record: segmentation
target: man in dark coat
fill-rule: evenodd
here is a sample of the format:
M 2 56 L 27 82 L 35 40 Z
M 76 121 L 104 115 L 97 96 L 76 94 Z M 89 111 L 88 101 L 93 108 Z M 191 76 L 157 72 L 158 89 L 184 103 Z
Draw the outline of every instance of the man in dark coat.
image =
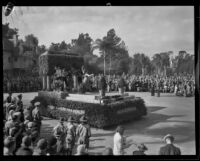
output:
M 22 94 L 20 94 L 16 97 L 18 97 L 17 104 L 16 102 L 17 106 L 16 111 L 21 113 L 20 121 L 23 122 L 24 122 L 24 115 L 23 110 L 24 112 L 22 98 Z
M 75 144 L 76 134 L 76 128 L 73 123 L 74 123 L 75 119 L 74 121 L 73 117 L 70 116 L 68 119 L 67 132 L 66 138 L 65 142 L 66 140 L 66 145 L 67 155 L 72 155 L 72 152 Z
M 35 105 L 35 108 L 32 112 L 32 116 L 33 120 L 37 125 L 39 134 L 40 134 L 40 130 L 42 118 L 39 110 L 40 106 L 40 102 L 37 102 L 33 105 Z
M 47 155 L 46 150 L 47 150 L 47 146 L 48 144 L 46 139 L 43 138 L 39 140 L 37 144 L 37 146 L 34 150 L 33 155 Z
M 31 138 L 28 136 L 24 136 L 22 140 L 22 142 L 21 147 L 17 150 L 16 155 L 24 155 L 22 156 L 27 155 L 32 155 L 33 152 L 32 151 L 29 147 L 31 146 Z
M 164 138 L 165 143 L 166 141 L 166 145 L 160 148 L 159 155 L 181 155 L 181 153 L 180 148 L 177 147 L 173 145 L 174 139 L 174 137 L 170 134 L 166 135 Z
M 49 139 L 47 141 L 48 145 L 47 146 L 47 152 L 46 150 L 48 156 L 49 155 L 56 155 L 57 153 L 57 140 L 55 136 L 53 136 L 49 137 Z
M 11 103 L 13 98 L 12 96 L 12 92 L 10 90 L 9 93 L 7 94 L 9 94 L 7 98 L 6 97 L 6 102 L 9 103 Z
M 143 144 L 138 144 L 140 145 L 137 145 L 138 150 L 134 151 L 133 154 L 134 155 L 146 155 L 144 152 L 149 149 Z
M 80 123 L 77 128 L 76 131 L 76 136 L 78 136 L 78 144 L 81 144 L 82 141 L 84 145 L 85 144 L 86 151 L 88 151 L 89 147 L 89 139 L 91 136 L 91 130 L 89 124 L 87 124 L 87 118 L 84 116 L 83 115 L 80 119 Z

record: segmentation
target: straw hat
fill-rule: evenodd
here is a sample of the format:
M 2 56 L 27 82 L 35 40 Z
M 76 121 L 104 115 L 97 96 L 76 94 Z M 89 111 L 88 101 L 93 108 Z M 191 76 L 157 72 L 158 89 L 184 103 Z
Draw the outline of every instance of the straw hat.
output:
M 175 138 L 174 137 L 174 136 L 170 134 L 166 134 L 168 135 L 164 136 L 163 140 L 166 141 L 167 137 L 168 138 L 173 142 Z

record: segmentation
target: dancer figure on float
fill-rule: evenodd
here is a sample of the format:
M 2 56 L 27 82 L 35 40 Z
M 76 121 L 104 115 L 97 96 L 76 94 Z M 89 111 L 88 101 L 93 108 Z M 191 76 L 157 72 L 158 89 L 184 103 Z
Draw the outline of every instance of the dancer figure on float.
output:
M 86 71 L 84 66 L 82 66 L 81 70 L 82 68 L 83 78 L 83 84 L 87 92 L 88 90 L 91 91 L 92 85 L 91 83 L 90 85 L 90 78 L 94 76 L 94 74 L 88 74 Z

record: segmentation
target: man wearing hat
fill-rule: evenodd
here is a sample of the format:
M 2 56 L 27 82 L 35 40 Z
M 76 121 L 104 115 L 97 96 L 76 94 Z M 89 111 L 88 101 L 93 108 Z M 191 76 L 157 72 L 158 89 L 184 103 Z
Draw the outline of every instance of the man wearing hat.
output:
M 51 136 L 49 137 L 47 143 L 48 141 L 47 150 L 47 154 L 50 155 L 56 155 L 57 151 L 57 140 L 55 136 Z
M 22 140 L 22 142 L 21 147 L 17 150 L 16 155 L 22 155 L 23 156 L 28 155 L 32 155 L 33 152 L 32 151 L 30 148 L 31 144 L 31 138 L 28 136 L 24 136 Z
M 65 152 L 65 139 L 67 131 L 67 129 L 64 124 L 64 118 L 60 118 L 60 120 L 58 124 L 54 127 L 53 131 L 55 138 L 56 136 L 57 142 L 57 153 L 59 150 L 59 154 L 63 153 L 61 151 L 63 150 L 60 151 L 60 149 L 64 149 L 63 154 L 64 152 L 65 154 L 64 150 Z
M 66 149 L 67 155 L 72 155 L 72 152 L 75 144 L 76 134 L 76 128 L 73 123 L 74 123 L 75 119 L 74 121 L 73 117 L 70 116 L 68 119 L 67 130 L 67 134 L 65 142 L 66 140 Z
M 134 151 L 133 150 L 133 155 L 146 155 L 144 152 L 149 149 L 142 143 L 142 144 L 137 145 L 138 150 Z
M 48 144 L 46 139 L 43 138 L 39 140 L 37 144 L 37 146 L 33 153 L 33 155 L 47 155 L 46 151 L 47 149 L 47 144 Z
M 4 155 L 9 155 L 7 156 L 13 155 L 16 147 L 16 143 L 14 139 L 10 137 L 6 137 L 8 138 L 5 138 L 4 143 L 4 147 L 3 151 Z
M 6 102 L 9 103 L 11 103 L 13 98 L 12 96 L 12 92 L 10 90 L 8 93 L 8 97 L 6 98 Z
M 81 144 L 82 141 L 83 145 L 84 143 L 86 147 L 86 151 L 88 150 L 89 146 L 89 139 L 91 136 L 91 130 L 88 124 L 87 123 L 87 118 L 84 116 L 83 115 L 80 119 L 80 123 L 77 128 L 76 132 L 76 136 L 80 137 L 78 139 L 78 144 Z
M 20 94 L 16 97 L 18 97 L 16 104 L 17 106 L 16 111 L 21 113 L 20 121 L 23 122 L 24 122 L 24 117 L 23 110 L 24 112 L 22 98 L 22 94 Z
M 67 131 L 67 129 L 64 124 L 64 118 L 60 118 L 59 122 L 53 129 L 54 135 L 58 140 L 62 140 L 64 142 Z
M 180 148 L 177 147 L 173 145 L 173 143 L 175 139 L 171 134 L 167 134 L 164 138 L 163 140 L 165 141 L 166 145 L 160 148 L 159 153 L 159 155 L 181 155 L 181 153 Z
M 34 122 L 36 122 L 38 129 L 40 135 L 41 122 L 42 118 L 39 110 L 40 104 L 40 102 L 36 102 L 34 105 L 35 107 L 33 111 L 32 112 L 32 117 Z

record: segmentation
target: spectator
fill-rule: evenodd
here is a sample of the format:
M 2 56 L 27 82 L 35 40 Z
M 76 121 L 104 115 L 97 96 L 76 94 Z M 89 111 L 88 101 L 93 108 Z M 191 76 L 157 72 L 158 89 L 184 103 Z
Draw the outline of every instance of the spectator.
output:
M 15 147 L 16 149 L 16 144 L 15 140 L 11 137 L 6 137 L 8 138 L 4 139 L 4 150 L 3 148 L 4 152 L 3 150 L 4 154 L 5 155 L 13 155 L 14 153 Z
M 57 154 L 57 150 L 56 152 L 57 148 L 57 143 L 56 145 L 57 141 L 58 140 L 54 137 L 56 136 L 51 136 L 48 140 L 47 143 L 48 141 L 47 150 L 47 154 L 50 155 L 56 155 Z
M 180 148 L 177 147 L 173 145 L 174 140 L 175 140 L 173 136 L 171 134 L 167 134 L 164 138 L 164 140 L 166 144 L 166 145 L 160 148 L 159 155 L 181 155 L 181 153 Z
M 17 150 L 16 155 L 24 155 L 22 156 L 27 155 L 32 155 L 33 151 L 30 149 L 31 143 L 31 138 L 28 136 L 24 136 L 22 140 L 22 142 L 21 147 Z
M 39 140 L 37 144 L 37 146 L 33 153 L 33 155 L 47 155 L 46 151 L 47 149 L 47 143 L 46 139 L 43 138 Z
M 76 120 L 72 119 L 74 118 L 70 116 L 68 119 L 67 133 L 66 140 L 66 145 L 67 155 L 72 155 L 72 152 L 75 144 L 76 134 L 76 129 L 74 125 L 73 126 L 73 122 Z
M 35 105 L 35 108 L 32 112 L 33 121 L 37 124 L 39 134 L 40 134 L 41 122 L 42 118 L 39 110 L 40 106 L 40 102 L 37 102 L 33 105 Z
M 7 93 L 9 94 L 7 98 L 6 97 L 6 102 L 9 103 L 11 103 L 13 99 L 12 94 L 12 92 L 10 91 Z
M 143 144 L 138 144 L 140 145 L 137 145 L 138 150 L 134 151 L 133 150 L 133 155 L 146 155 L 144 152 L 149 149 Z
M 123 142 L 124 138 L 123 140 L 124 127 L 120 126 L 118 126 L 116 130 L 116 132 L 114 136 L 114 145 L 113 154 L 116 155 L 124 155 L 123 147 L 124 143 Z
M 31 138 L 31 148 L 34 149 L 36 148 L 38 139 L 39 139 L 39 135 L 37 130 L 36 130 L 32 132 L 30 136 Z
M 87 125 L 87 118 L 84 116 L 83 115 L 80 119 L 80 123 L 77 128 L 76 132 L 76 136 L 80 137 L 78 139 L 78 143 L 79 145 L 81 141 L 82 142 L 87 146 L 85 146 L 86 150 L 87 151 L 89 147 L 89 139 L 91 136 L 91 131 L 89 125 Z
M 23 115 L 24 113 L 24 120 L 33 121 L 32 116 L 32 111 L 30 106 L 27 106 L 24 110 Z
M 64 146 L 65 142 L 65 138 L 67 130 L 67 129 L 64 125 L 64 118 L 60 118 L 60 120 L 58 124 L 57 123 L 56 128 L 55 126 L 53 130 L 54 134 L 54 135 L 57 139 L 57 145 L 58 147 L 56 148 L 62 149 L 59 147 L 64 147 L 65 145 Z
M 106 147 L 102 153 L 102 155 L 113 155 L 113 151 L 112 148 L 108 147 L 107 149 Z

